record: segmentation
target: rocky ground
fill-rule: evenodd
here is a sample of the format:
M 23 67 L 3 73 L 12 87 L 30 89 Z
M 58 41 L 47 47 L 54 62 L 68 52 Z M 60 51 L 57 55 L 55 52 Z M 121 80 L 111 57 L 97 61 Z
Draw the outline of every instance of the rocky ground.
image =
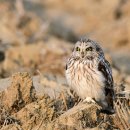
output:
M 1 0 L 0 3 L 0 78 L 0 129 L 3 130 L 129 130 L 130 128 L 130 81 L 130 22 L 130 1 L 126 0 L 116 0 L 112 1 L 104 0 L 82 0 L 78 1 L 66 0 L 49 0 L 45 1 L 39 0 L 15 0 L 10 1 L 6 0 Z M 85 104 L 79 101 L 76 95 L 72 95 L 66 82 L 64 73 L 65 69 L 66 60 L 72 50 L 74 43 L 82 36 L 87 36 L 99 42 L 105 52 L 106 59 L 110 62 L 112 66 L 115 85 L 115 89 L 117 93 L 117 99 L 115 103 L 116 114 L 112 115 L 107 115 L 100 112 L 101 108 L 96 104 Z

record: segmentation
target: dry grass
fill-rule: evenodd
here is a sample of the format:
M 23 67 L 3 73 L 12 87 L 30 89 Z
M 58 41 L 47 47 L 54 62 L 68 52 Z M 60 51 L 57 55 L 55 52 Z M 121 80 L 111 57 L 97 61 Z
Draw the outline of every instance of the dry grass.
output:
M 10 124 L 12 124 L 19 125 L 20 123 L 21 122 L 11 116 L 9 112 L 0 104 L 0 127 L 1 129 L 6 126 Z
M 129 89 L 128 91 L 125 91 L 125 86 L 122 84 L 116 88 L 116 98 L 114 103 L 117 117 L 120 122 L 122 126 L 122 128 L 120 129 L 125 130 L 130 130 L 130 93 Z

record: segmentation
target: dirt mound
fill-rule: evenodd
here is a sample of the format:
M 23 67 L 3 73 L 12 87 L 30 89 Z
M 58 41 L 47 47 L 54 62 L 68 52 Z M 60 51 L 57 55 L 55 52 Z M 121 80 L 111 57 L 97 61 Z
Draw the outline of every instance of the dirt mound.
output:
M 15 112 L 19 111 L 22 108 L 27 104 L 30 103 L 35 100 L 35 92 L 31 78 L 28 73 L 17 73 L 12 76 L 12 81 L 11 86 L 8 87 L 7 90 L 6 90 L 1 93 L 1 104 L 3 104 L 3 107 L 7 110 L 11 111 L 12 112 L 10 113 Z
M 1 130 L 13 129 L 14 130 L 22 130 L 20 129 L 27 130 L 49 130 L 53 129 L 57 130 L 81 130 L 89 128 L 90 129 L 96 128 L 97 129 L 105 129 L 103 130 L 109 129 L 111 130 L 120 128 L 122 130 L 124 126 L 122 123 L 123 122 L 119 123 L 120 120 L 119 113 L 112 115 L 108 115 L 101 113 L 101 107 L 97 104 L 91 104 L 79 103 L 78 99 L 76 95 L 71 96 L 68 89 L 64 85 L 64 83 L 59 84 L 57 81 L 51 78 L 49 79 L 43 76 L 40 81 L 34 78 L 32 79 L 28 73 L 26 72 L 22 72 L 24 73 L 17 73 L 12 76 L 11 81 L 11 85 L 7 87 L 7 89 L 1 92 L 0 95 L 1 104 L 0 105 L 0 126 Z M 37 86 L 35 86 L 39 83 L 40 83 L 45 91 L 41 94 L 39 95 L 38 91 L 35 90 Z M 57 86 L 60 87 L 59 92 L 59 93 L 54 96 L 50 96 L 57 90 Z M 125 127 L 126 128 L 128 127 L 128 123 L 129 117 L 128 115 L 125 119 Z M 124 116 L 124 110 L 128 112 L 124 108 L 122 116 Z M 48 91 L 50 91 L 49 95 L 48 96 Z M 119 103 L 122 105 L 120 101 Z M 124 117 L 121 118 L 124 119 Z M 53 92 L 51 91 L 54 90 Z

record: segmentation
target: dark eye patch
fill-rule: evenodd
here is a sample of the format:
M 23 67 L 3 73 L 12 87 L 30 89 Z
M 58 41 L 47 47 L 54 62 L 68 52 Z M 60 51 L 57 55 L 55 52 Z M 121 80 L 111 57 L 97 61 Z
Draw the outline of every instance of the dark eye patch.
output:
M 76 47 L 76 51 L 80 51 L 80 48 L 78 47 Z
M 92 47 L 88 47 L 87 49 L 86 47 L 86 51 L 92 51 L 94 49 Z

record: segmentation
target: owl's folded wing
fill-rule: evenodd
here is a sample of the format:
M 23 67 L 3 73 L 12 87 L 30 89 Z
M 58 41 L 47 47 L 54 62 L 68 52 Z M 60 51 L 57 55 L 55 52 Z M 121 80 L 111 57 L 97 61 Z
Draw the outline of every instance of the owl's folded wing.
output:
M 109 89 L 113 89 L 113 81 L 112 72 L 109 62 L 106 60 L 101 60 L 98 65 L 98 70 L 101 71 L 105 78 L 106 79 L 105 84 L 106 84 L 105 87 Z
M 112 109 L 112 113 L 114 113 L 114 106 L 113 102 L 115 98 L 114 87 L 113 82 L 112 71 L 110 65 L 108 61 L 103 59 L 104 60 L 100 61 L 98 66 L 99 72 L 100 70 L 103 74 L 106 80 L 105 82 L 105 86 L 104 91 L 105 89 L 105 94 L 108 105 L 108 107 Z

